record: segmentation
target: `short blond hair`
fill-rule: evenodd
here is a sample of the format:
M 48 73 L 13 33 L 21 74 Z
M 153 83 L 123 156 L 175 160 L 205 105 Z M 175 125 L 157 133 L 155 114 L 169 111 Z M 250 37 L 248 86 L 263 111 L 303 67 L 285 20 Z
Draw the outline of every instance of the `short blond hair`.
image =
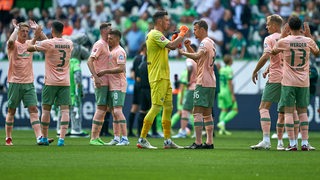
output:
M 281 16 L 277 14 L 272 14 L 274 15 L 269 15 L 267 18 L 269 21 L 274 23 L 279 26 L 282 26 L 283 22 L 283 20 Z

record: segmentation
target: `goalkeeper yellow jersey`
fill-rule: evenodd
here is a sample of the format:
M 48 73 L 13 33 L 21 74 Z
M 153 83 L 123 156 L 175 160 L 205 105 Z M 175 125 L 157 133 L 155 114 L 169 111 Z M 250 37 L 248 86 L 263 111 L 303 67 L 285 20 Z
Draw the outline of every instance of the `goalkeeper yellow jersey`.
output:
M 168 50 L 170 50 L 164 47 L 170 42 L 163 34 L 163 33 L 157 30 L 153 29 L 148 33 L 146 41 L 147 51 L 148 72 L 149 82 L 152 82 L 164 79 L 170 80 L 170 72 L 168 58 Z

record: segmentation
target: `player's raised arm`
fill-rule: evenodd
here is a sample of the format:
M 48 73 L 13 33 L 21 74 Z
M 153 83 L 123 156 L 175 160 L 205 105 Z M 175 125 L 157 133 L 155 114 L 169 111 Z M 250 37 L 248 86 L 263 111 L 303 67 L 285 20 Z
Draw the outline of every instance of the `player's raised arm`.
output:
M 14 19 L 12 21 L 13 28 L 14 26 L 14 30 L 13 32 L 10 36 L 7 43 L 8 47 L 8 49 L 12 49 L 14 47 L 14 43 L 18 36 L 19 26 L 17 23 L 17 21 L 18 20 Z
M 179 47 L 179 44 L 181 47 L 181 44 L 186 33 L 188 32 L 189 28 L 187 26 L 183 25 L 178 29 L 180 29 L 180 33 L 177 35 L 174 34 L 172 39 L 173 40 L 169 42 L 165 47 L 172 50 L 177 49 L 175 48 Z

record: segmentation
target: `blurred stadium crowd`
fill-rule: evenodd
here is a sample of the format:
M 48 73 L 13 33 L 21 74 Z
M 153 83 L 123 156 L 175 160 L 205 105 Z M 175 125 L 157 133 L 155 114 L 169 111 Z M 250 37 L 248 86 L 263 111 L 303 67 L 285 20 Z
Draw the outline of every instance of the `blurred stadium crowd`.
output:
M 33 20 L 43 26 L 43 31 L 50 38 L 50 30 L 52 21 L 55 19 L 61 20 L 64 24 L 64 35 L 69 36 L 86 34 L 90 39 L 85 45 L 90 49 L 92 44 L 99 39 L 99 26 L 101 22 L 108 21 L 112 23 L 112 27 L 118 29 L 123 33 L 122 46 L 126 49 L 129 58 L 133 58 L 137 53 L 141 44 L 145 41 L 145 37 L 150 28 L 152 28 L 152 16 L 155 11 L 159 9 L 164 9 L 168 11 L 171 17 L 171 28 L 167 35 L 169 39 L 176 28 L 183 24 L 192 28 L 192 24 L 195 20 L 204 19 L 209 23 L 209 35 L 215 42 L 217 46 L 217 54 L 218 58 L 227 53 L 232 55 L 235 59 L 257 59 L 262 53 L 262 45 L 264 38 L 268 35 L 265 26 L 267 16 L 275 13 L 281 15 L 285 20 L 292 14 L 298 15 L 303 21 L 308 22 L 312 33 L 318 44 L 320 44 L 320 0 L 51 0 L 39 0 L 41 5 L 37 7 L 27 8 L 23 6 L 26 1 L 18 4 L 19 0 L 7 0 L 8 4 L 1 2 L 0 7 L 0 59 L 7 59 L 6 54 L 6 42 L 13 29 L 10 21 L 14 18 L 21 22 L 29 20 Z M 188 36 L 194 44 L 198 44 L 191 30 Z M 180 58 L 176 50 L 169 53 L 172 58 Z M 43 6 L 44 1 L 50 1 L 48 7 Z M 41 54 L 35 54 L 40 59 L 44 59 Z

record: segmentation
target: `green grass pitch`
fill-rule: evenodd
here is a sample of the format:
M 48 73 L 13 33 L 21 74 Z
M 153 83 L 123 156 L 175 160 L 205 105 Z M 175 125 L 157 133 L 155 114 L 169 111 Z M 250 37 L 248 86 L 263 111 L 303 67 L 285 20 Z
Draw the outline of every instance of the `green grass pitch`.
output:
M 217 135 L 215 138 L 215 150 L 162 149 L 163 139 L 148 138 L 149 142 L 160 149 L 156 150 L 136 149 L 137 138 L 130 138 L 130 145 L 126 147 L 106 147 L 89 146 L 89 138 L 66 138 L 64 147 L 60 147 L 56 146 L 57 140 L 55 136 L 55 131 L 51 130 L 49 135 L 55 138 L 55 142 L 49 146 L 39 146 L 35 145 L 35 139 L 32 130 L 20 130 L 14 129 L 13 134 L 13 140 L 14 146 L 8 147 L 4 145 L 5 132 L 2 128 L 0 132 L 2 139 L 0 147 L 0 180 L 17 180 L 26 179 L 30 180 L 45 179 L 59 180 L 66 179 L 70 180 L 105 179 L 162 179 L 264 179 L 315 179 L 319 178 L 320 168 L 320 132 L 311 132 L 309 142 L 318 150 L 306 152 L 299 151 L 295 152 L 280 152 L 275 150 L 276 146 L 276 140 L 272 139 L 272 148 L 268 151 L 251 150 L 248 146 L 258 143 L 262 136 L 260 131 L 233 131 L 232 136 L 223 136 Z M 173 140 L 178 144 L 185 146 L 190 144 L 195 140 L 190 138 Z M 103 141 L 109 141 L 112 137 L 103 137 Z M 288 143 L 287 138 L 283 142 Z

